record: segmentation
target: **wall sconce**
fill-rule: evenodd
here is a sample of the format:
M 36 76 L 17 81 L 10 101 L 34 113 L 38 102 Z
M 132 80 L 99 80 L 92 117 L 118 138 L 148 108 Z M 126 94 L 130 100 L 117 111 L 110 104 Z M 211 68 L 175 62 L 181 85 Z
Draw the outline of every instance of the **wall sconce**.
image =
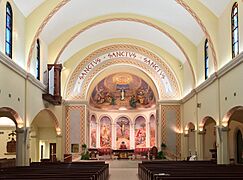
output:
M 56 131 L 57 135 L 61 135 L 61 130 L 58 126 L 56 129 Z
M 203 132 L 203 126 L 199 126 L 199 131 L 202 132 Z
M 227 121 L 223 121 L 222 124 L 223 127 L 227 127 L 228 126 L 228 122 Z
M 189 128 L 187 127 L 185 127 L 184 131 L 184 135 L 185 133 L 187 135 L 189 131 Z

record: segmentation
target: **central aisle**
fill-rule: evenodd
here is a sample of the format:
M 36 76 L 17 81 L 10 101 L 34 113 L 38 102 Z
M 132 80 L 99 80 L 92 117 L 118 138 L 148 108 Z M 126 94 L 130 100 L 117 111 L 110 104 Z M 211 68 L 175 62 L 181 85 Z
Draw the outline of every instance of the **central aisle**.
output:
M 111 161 L 106 161 L 106 163 L 109 163 L 110 180 L 137 180 L 139 179 L 137 173 L 138 175 L 138 163 L 142 162 L 140 161 L 122 160 L 113 160 Z

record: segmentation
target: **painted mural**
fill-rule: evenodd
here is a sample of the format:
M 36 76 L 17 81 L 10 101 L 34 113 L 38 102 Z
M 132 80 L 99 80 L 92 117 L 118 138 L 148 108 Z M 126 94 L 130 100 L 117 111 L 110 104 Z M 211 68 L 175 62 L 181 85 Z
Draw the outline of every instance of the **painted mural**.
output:
M 139 77 L 135 75 L 128 73 L 116 73 L 109 76 L 100 81 L 93 91 L 90 100 L 90 105 L 96 108 L 101 109 L 108 110 L 112 109 L 116 110 L 120 110 L 120 108 L 131 110 L 131 109 L 148 108 L 155 106 L 155 99 L 154 94 L 150 86 L 143 80 Z
M 121 146 L 123 146 L 128 149 L 130 149 L 130 122 L 128 118 L 124 117 L 121 117 L 117 120 L 116 125 L 116 146 L 118 150 Z
M 153 114 L 150 118 L 150 147 L 152 147 L 156 145 L 156 141 L 155 137 L 156 133 L 155 130 L 156 132 L 156 120 L 154 115 Z
M 105 116 L 101 118 L 100 123 L 100 147 L 103 148 L 111 148 L 111 141 L 112 143 L 111 134 L 112 134 L 111 119 L 109 117 Z
M 135 123 L 135 148 L 142 148 L 146 147 L 146 121 L 144 117 L 140 116 L 136 118 Z
M 92 148 L 96 148 L 97 144 L 96 146 L 97 134 L 97 126 L 96 119 L 94 115 L 91 116 L 90 125 L 90 147 Z

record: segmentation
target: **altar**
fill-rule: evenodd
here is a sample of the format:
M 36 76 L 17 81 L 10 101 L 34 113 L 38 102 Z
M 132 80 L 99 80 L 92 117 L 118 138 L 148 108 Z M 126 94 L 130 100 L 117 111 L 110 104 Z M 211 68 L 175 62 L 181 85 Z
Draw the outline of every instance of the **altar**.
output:
M 117 156 L 119 160 L 120 159 L 129 159 L 130 156 L 131 158 L 134 154 L 134 149 L 120 149 L 118 150 L 113 150 L 113 156 Z

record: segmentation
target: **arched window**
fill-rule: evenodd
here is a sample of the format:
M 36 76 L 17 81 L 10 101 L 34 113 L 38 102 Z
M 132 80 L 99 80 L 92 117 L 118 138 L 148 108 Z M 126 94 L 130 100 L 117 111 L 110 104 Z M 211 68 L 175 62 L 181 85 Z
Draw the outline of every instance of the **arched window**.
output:
M 11 3 L 7 2 L 6 7 L 6 29 L 5 46 L 5 51 L 6 55 L 10 57 L 11 59 L 12 57 L 12 34 L 13 18 L 12 9 L 10 4 Z
M 39 39 L 37 39 L 36 48 L 36 77 L 39 81 L 40 79 L 40 44 Z
M 233 58 L 237 55 L 239 54 L 239 34 L 238 17 L 238 4 L 236 3 L 235 2 L 232 8 L 231 17 L 231 21 L 232 37 L 232 56 Z
M 209 60 L 208 45 L 208 41 L 206 38 L 205 42 L 204 51 L 204 57 L 205 71 L 205 79 L 207 79 L 209 75 Z

